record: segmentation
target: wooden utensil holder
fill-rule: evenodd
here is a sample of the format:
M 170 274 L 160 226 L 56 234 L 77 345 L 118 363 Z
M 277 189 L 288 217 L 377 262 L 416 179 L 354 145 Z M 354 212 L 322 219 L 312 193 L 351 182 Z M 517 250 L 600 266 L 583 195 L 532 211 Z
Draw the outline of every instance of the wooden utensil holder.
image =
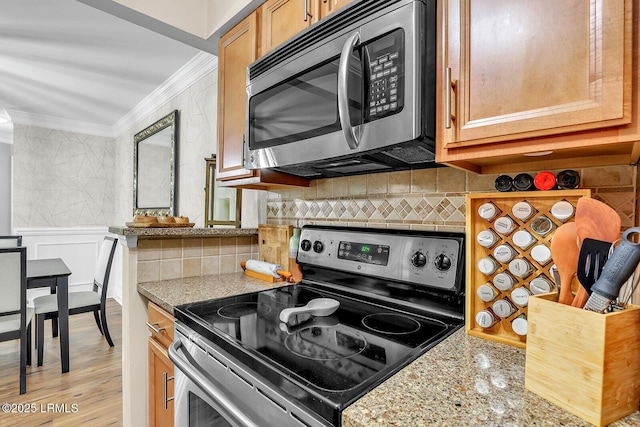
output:
M 591 189 L 490 193 L 473 193 L 466 196 L 466 233 L 467 237 L 466 254 L 466 318 L 465 330 L 468 334 L 522 348 L 526 346 L 527 337 L 516 334 L 513 330 L 511 321 L 521 315 L 527 315 L 528 308 L 516 306 L 517 310 L 507 318 L 501 319 L 492 327 L 484 328 L 477 324 L 476 315 L 479 311 L 490 308 L 493 302 L 484 302 L 477 295 L 478 288 L 488 282 L 493 286 L 493 281 L 497 274 L 508 270 L 508 265 L 502 262 L 494 274 L 488 276 L 478 271 L 477 264 L 480 259 L 492 255 L 495 247 L 487 248 L 480 246 L 476 240 L 477 234 L 484 230 L 494 230 L 495 219 L 485 220 L 479 216 L 478 209 L 483 203 L 492 202 L 502 212 L 496 217 L 508 215 L 514 222 L 517 228 L 507 236 L 496 233 L 501 240 L 495 245 L 508 244 L 518 253 L 514 257 L 526 259 L 533 268 L 533 273 L 525 278 L 513 277 L 516 281 L 512 289 L 505 291 L 495 290 L 499 293 L 494 300 L 501 299 L 511 300 L 511 290 L 520 287 L 529 289 L 531 280 L 542 276 L 552 282 L 553 278 L 550 270 L 554 260 L 542 266 L 531 257 L 532 246 L 523 250 L 513 243 L 513 237 L 516 231 L 527 230 L 537 239 L 537 243 L 550 247 L 550 243 L 556 228 L 564 223 L 551 215 L 551 208 L 557 201 L 567 201 L 575 208 L 579 197 L 590 197 Z M 537 212 L 525 222 L 512 215 L 512 209 L 515 204 L 524 201 L 528 202 Z M 532 230 L 532 223 L 538 216 L 546 216 L 553 224 L 553 230 L 542 237 Z M 573 216 L 565 222 L 574 221 Z
M 530 297 L 528 323 L 529 328 L 526 350 L 525 388 L 561 407 L 595 426 L 604 426 L 637 411 L 640 401 L 640 307 L 631 305 L 626 310 L 603 314 L 557 303 L 557 292 Z

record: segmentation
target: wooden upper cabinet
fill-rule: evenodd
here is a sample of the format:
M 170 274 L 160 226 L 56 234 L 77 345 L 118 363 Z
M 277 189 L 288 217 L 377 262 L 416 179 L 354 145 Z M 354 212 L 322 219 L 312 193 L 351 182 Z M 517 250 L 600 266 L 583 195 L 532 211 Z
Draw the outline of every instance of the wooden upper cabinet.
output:
M 318 20 L 317 11 L 317 0 L 267 0 L 261 7 L 261 34 L 262 38 L 261 55 L 264 55 L 291 38 Z
M 323 18 L 352 2 L 353 0 L 319 0 L 319 10 L 320 8 L 319 17 Z
M 583 139 L 594 136 L 585 131 L 629 125 L 634 121 L 632 85 L 633 32 L 631 0 L 535 0 L 514 2 L 510 0 L 447 0 L 439 3 L 438 90 L 438 161 L 473 160 L 482 157 L 505 156 L 556 148 L 571 148 L 576 142 L 558 146 L 548 137 L 583 132 Z
M 257 59 L 257 14 L 254 12 L 220 38 L 218 52 L 218 130 L 217 179 L 222 180 L 228 179 L 254 177 L 256 172 L 244 168 L 244 146 L 246 139 L 246 70 L 248 65 Z

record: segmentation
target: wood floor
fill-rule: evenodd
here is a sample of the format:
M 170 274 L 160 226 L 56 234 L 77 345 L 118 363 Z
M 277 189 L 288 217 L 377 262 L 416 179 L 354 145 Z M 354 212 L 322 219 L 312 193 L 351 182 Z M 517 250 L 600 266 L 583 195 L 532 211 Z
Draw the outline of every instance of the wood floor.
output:
M 108 299 L 107 314 L 109 330 L 115 346 L 111 348 L 96 326 L 92 312 L 70 316 L 70 372 L 61 374 L 59 339 L 51 336 L 50 321 L 46 322 L 43 366 L 37 368 L 37 352 L 32 350 L 32 366 L 27 368 L 27 393 L 19 395 L 19 349 L 17 340 L 0 343 L 0 406 L 0 427 L 15 426 L 25 427 L 36 426 L 122 426 L 121 324 L 122 320 L 120 304 Z M 12 405 L 11 412 L 6 412 L 6 404 Z M 28 409 L 32 413 L 24 413 Z

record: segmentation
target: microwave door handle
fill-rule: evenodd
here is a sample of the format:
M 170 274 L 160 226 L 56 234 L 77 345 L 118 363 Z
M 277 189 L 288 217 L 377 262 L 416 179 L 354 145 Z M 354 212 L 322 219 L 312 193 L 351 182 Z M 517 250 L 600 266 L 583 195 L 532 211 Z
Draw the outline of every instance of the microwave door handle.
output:
M 359 143 L 356 136 L 354 129 L 351 125 L 351 121 L 349 109 L 348 79 L 351 62 L 351 54 L 356 45 L 360 41 L 359 33 L 356 32 L 349 37 L 343 46 L 340 57 L 338 72 L 338 109 L 340 122 L 344 136 L 350 149 L 356 149 Z

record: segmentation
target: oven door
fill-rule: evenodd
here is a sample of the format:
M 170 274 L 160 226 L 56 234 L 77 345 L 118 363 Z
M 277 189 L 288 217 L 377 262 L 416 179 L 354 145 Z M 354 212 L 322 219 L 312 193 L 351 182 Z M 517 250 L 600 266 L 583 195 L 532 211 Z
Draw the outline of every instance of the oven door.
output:
M 177 338 L 169 349 L 169 355 L 175 366 L 174 374 L 175 412 L 175 427 L 182 427 L 238 427 L 259 426 L 244 414 L 243 409 L 225 395 L 218 384 L 193 357 L 194 348 L 189 351 L 185 346 L 183 339 Z M 196 345 L 191 343 L 192 348 Z
M 169 357 L 174 363 L 174 395 L 175 427 L 261 427 L 268 426 L 291 427 L 327 427 L 327 423 L 309 411 L 296 404 L 254 373 L 234 360 L 216 346 L 180 322 L 176 322 L 175 338 L 168 351 Z
M 303 51 L 284 58 L 279 64 L 250 81 L 247 90 L 247 116 L 248 152 L 245 156 L 249 168 L 272 168 L 328 160 L 338 157 L 351 156 L 422 138 L 426 131 L 424 104 L 424 72 L 427 55 L 424 48 L 425 8 L 423 2 L 415 1 L 396 7 L 381 15 L 365 18 L 326 39 L 321 40 Z M 286 55 L 276 50 L 271 55 Z

